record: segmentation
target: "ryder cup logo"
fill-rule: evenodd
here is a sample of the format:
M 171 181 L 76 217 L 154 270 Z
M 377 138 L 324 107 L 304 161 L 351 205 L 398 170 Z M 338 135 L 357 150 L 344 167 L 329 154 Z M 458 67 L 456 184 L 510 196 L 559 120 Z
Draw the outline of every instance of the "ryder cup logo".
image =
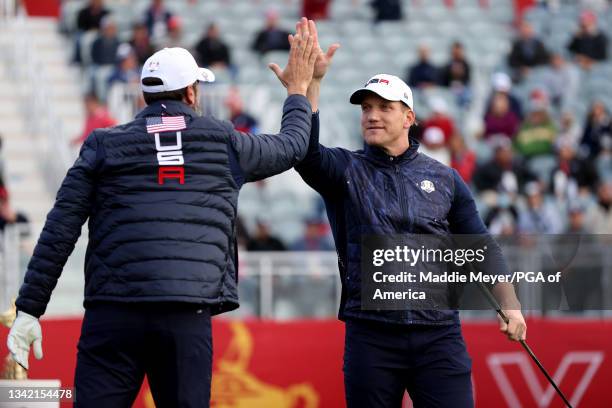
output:
M 420 187 L 421 189 L 428 193 L 435 191 L 435 187 L 433 183 L 431 181 L 427 180 L 423 180 L 422 182 L 421 180 Z

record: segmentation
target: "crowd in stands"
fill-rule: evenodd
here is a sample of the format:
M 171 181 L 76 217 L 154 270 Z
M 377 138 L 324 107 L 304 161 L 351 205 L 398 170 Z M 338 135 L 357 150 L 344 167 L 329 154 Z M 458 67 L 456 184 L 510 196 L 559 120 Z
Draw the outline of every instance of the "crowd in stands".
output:
M 482 216 L 490 230 L 495 234 L 581 232 L 594 233 L 612 233 L 612 118 L 609 107 L 599 100 L 582 100 L 578 102 L 590 106 L 587 117 L 577 116 L 573 109 L 580 95 L 581 76 L 608 60 L 609 40 L 598 24 L 597 11 L 609 4 L 605 1 L 585 9 L 577 17 L 577 30 L 563 49 L 550 49 L 527 20 L 517 22 L 514 39 L 506 59 L 491 79 L 491 91 L 482 114 L 481 131 L 474 137 L 462 134 L 463 128 L 451 112 L 448 99 L 434 98 L 429 99 L 429 113 L 411 133 L 420 140 L 424 152 L 453 167 L 473 189 Z M 81 142 L 92 127 L 113 125 L 115 121 L 104 107 L 106 92 L 113 84 L 138 82 L 141 64 L 157 49 L 168 46 L 189 46 L 182 42 L 182 22 L 162 0 L 153 0 L 140 21 L 134 22 L 130 41 L 120 42 L 113 18 L 101 0 L 91 0 L 77 15 L 75 61 L 99 73 L 101 67 L 106 74 L 100 86 L 100 74 L 91 74 L 92 85 L 86 100 L 88 116 L 86 128 L 74 141 Z M 431 61 L 429 48 L 424 44 L 418 47 L 418 61 L 407 69 L 405 79 L 417 94 L 435 87 L 450 90 L 461 113 L 470 108 L 473 97 L 473 68 L 466 55 L 465 45 L 456 40 L 451 45 L 446 63 L 438 66 Z M 305 219 L 305 236 L 296 242 L 283 242 L 271 234 L 268 226 L 261 220 L 250 234 L 243 227 L 242 244 L 250 250 L 331 249 L 331 239 L 321 216 Z M 199 40 L 192 44 L 192 51 L 201 65 L 228 72 L 234 78 L 238 69 L 232 62 L 232 50 L 224 40 L 219 26 L 213 21 L 207 23 Z M 286 29 L 279 26 L 279 14 L 273 10 L 267 10 L 260 32 L 254 33 L 250 49 L 257 55 L 289 48 Z M 258 120 L 245 111 L 238 88 L 231 90 L 225 101 L 230 118 L 239 131 L 258 132 Z M 405 19 L 409 11 L 401 8 L 402 2 L 397 0 L 377 0 L 372 2 L 375 22 Z M 328 19 L 331 0 L 303 0 L 303 15 L 320 19 Z M 515 92 L 526 84 L 536 68 L 541 74 L 538 86 L 522 94 Z M 83 40 L 87 32 L 94 33 L 86 50 Z M 555 8 L 555 1 L 548 1 L 546 7 Z M 488 1 L 480 1 L 483 7 L 491 7 Z M 449 0 L 447 6 L 457 6 Z
M 528 21 L 520 21 L 505 65 L 491 78 L 492 91 L 483 113 L 482 130 L 476 135 L 476 141 L 468 146 L 444 100 L 434 97 L 429 100 L 431 114 L 412 132 L 419 138 L 426 153 L 456 169 L 476 193 L 481 215 L 492 232 L 498 234 L 581 232 L 586 233 L 612 233 L 612 119 L 609 106 L 597 98 L 579 101 L 590 106 L 586 117 L 578 117 L 573 109 L 580 97 L 581 77 L 587 75 L 599 64 L 608 62 L 608 37 L 599 27 L 596 13 L 586 8 L 577 17 L 577 30 L 563 49 L 549 49 Z M 461 44 L 457 42 L 452 47 L 450 62 L 440 67 L 431 63 L 427 46 L 423 45 L 418 48 L 418 61 L 407 70 L 406 80 L 417 93 L 435 87 L 459 86 L 458 107 L 469 105 L 470 67 Z M 523 88 L 536 67 L 540 75 L 535 87 L 531 86 L 526 95 L 515 95 L 514 88 Z
M 421 44 L 418 49 L 418 59 L 416 63 L 408 69 L 405 80 L 412 89 L 419 90 L 427 89 L 432 87 L 441 86 L 450 89 L 456 98 L 456 102 L 459 107 L 466 108 L 469 106 L 471 98 L 470 82 L 471 78 L 471 66 L 466 57 L 464 45 L 460 41 L 455 41 L 451 46 L 450 53 L 447 63 L 440 67 L 434 65 L 430 60 L 430 48 L 425 44 Z
M 594 101 L 584 122 L 574 116 L 572 110 L 560 110 L 562 105 L 544 89 L 533 89 L 525 103 L 512 93 L 512 80 L 508 74 L 500 72 L 494 75 L 491 95 L 484 114 L 482 130 L 473 148 L 467 146 L 443 99 L 431 98 L 431 114 L 414 132 L 420 140 L 424 152 L 456 169 L 465 181 L 473 186 L 479 201 L 482 216 L 492 232 L 508 234 L 523 233 L 559 233 L 577 230 L 577 223 L 571 224 L 571 217 L 579 213 L 584 215 L 580 220 L 580 231 L 587 233 L 608 233 L 612 231 L 611 193 L 612 189 L 612 118 L 608 108 L 599 100 Z

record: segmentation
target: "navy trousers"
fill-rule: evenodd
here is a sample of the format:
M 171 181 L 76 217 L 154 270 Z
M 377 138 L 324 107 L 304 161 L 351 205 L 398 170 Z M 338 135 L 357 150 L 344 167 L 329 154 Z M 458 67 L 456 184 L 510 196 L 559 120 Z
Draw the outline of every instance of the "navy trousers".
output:
M 75 408 L 111 407 L 116 408 L 131 407 L 141 387 L 145 374 L 148 379 L 153 398 L 157 408 L 200 408 L 209 406 L 212 368 L 212 350 L 211 319 L 209 310 L 195 305 L 175 303 L 143 303 L 139 304 L 119 303 L 97 303 L 87 307 L 78 344 L 77 364 L 75 376 Z
M 444 407 L 463 408 L 474 407 L 471 378 L 471 360 L 467 352 L 459 324 L 444 326 L 417 326 L 395 325 L 359 320 L 348 320 L 346 324 L 344 362 L 344 377 L 347 408 L 401 408 L 403 394 L 407 389 L 415 408 L 426 407 Z

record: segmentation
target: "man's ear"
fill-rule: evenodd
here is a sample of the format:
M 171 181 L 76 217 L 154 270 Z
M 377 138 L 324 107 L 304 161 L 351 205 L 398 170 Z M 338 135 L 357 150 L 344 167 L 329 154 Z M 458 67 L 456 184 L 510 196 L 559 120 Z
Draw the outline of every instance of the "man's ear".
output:
M 406 108 L 405 114 L 404 129 L 408 129 L 415 123 L 416 119 L 414 112 L 410 109 Z
M 184 102 L 188 105 L 193 107 L 196 103 L 197 96 L 193 85 L 191 85 L 187 87 L 186 92 L 184 98 Z

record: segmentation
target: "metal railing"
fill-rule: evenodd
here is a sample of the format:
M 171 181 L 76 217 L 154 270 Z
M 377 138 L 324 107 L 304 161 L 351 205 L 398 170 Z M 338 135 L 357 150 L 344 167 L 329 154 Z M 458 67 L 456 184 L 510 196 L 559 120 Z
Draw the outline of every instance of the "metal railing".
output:
M 16 225 L 7 225 L 0 234 L 0 313 L 9 309 L 13 298 L 17 296 L 19 288 L 23 279 L 24 272 L 21 257 L 22 252 L 20 248 L 24 231 L 24 227 L 18 224 Z
M 341 293 L 336 252 L 242 252 L 239 256 L 239 283 L 241 307 L 228 316 L 235 317 L 258 317 L 281 320 L 305 317 L 312 318 L 328 318 L 336 315 Z
M 17 4 L 14 10 L 4 4 L 12 1 L 5 1 L 2 6 L 14 13 L 4 21 L 3 28 L 10 37 L 9 47 L 4 50 L 7 61 L 7 72 L 22 91 L 22 113 L 26 126 L 26 130 L 32 138 L 37 139 L 38 156 L 50 189 L 54 191 L 61 181 L 74 159 L 74 155 L 69 146 L 62 121 L 56 112 L 52 91 L 46 84 L 50 83 L 47 77 L 46 68 L 37 55 L 27 24 L 28 17 L 22 5 Z
M 0 20 L 5 21 L 9 21 L 15 18 L 18 8 L 18 0 L 0 0 Z
M 230 318 L 260 318 L 282 320 L 305 318 L 333 318 L 337 315 L 341 291 L 336 252 L 239 252 L 239 282 L 240 308 L 224 316 Z M 533 243 L 501 244 L 511 271 L 548 271 L 561 269 L 574 275 L 568 283 L 580 287 L 570 297 L 567 304 L 560 299 L 562 291 L 560 286 L 524 282 L 516 286 L 525 314 L 533 316 L 612 317 L 612 253 L 610 249 L 610 235 L 601 235 L 582 242 L 577 249 L 572 243 L 554 248 Z M 9 224 L 1 236 L 0 261 L 0 306 L 4 305 L 17 294 L 33 247 L 23 244 L 39 237 L 33 234 L 29 238 L 24 235 L 22 227 Z M 84 283 L 83 265 L 87 240 L 81 238 L 67 263 L 50 303 L 49 314 L 70 315 L 82 313 L 81 307 Z M 461 312 L 463 318 L 491 318 L 494 314 L 489 310 L 468 310 Z M 35 232 L 40 231 L 40 225 L 33 225 L 28 228 Z M 571 259 L 566 267 L 564 258 Z M 571 306 L 573 311 L 566 310 Z

